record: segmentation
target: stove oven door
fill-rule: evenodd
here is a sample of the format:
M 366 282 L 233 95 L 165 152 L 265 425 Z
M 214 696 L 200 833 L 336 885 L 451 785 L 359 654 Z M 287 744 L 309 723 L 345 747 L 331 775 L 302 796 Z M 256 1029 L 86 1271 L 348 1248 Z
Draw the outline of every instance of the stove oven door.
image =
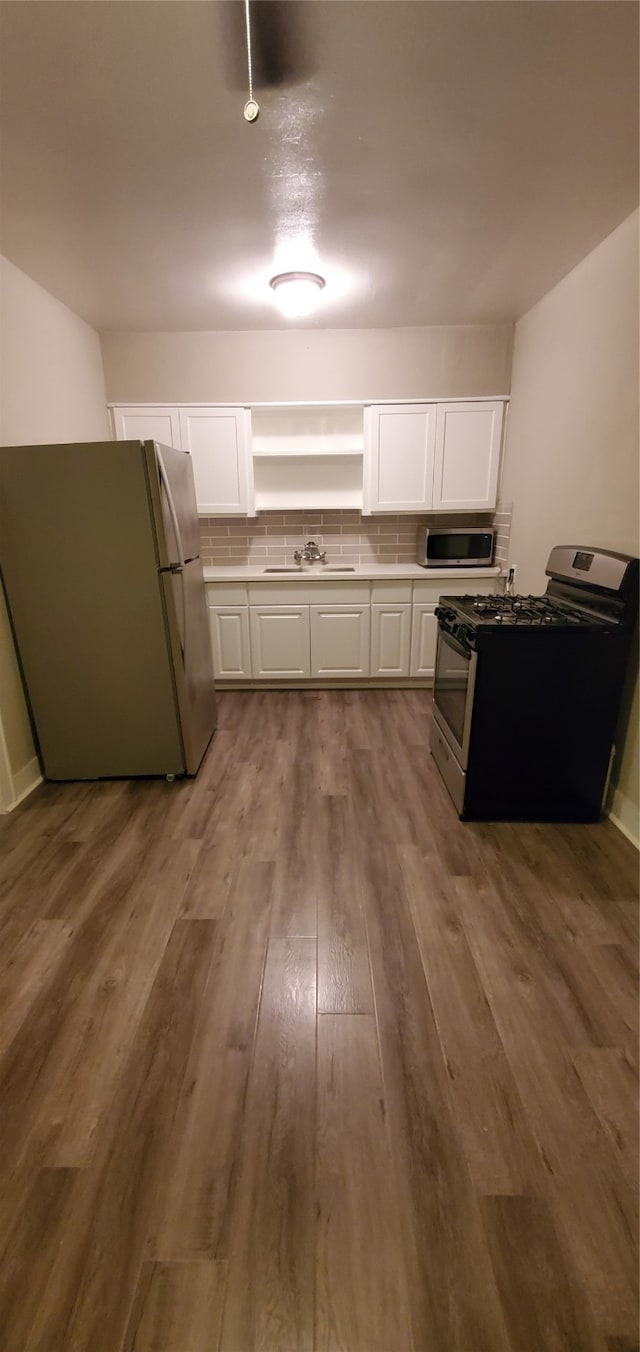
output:
M 477 657 L 477 653 L 458 640 L 440 624 L 438 629 L 433 704 L 434 719 L 450 746 L 463 770 L 467 768 Z

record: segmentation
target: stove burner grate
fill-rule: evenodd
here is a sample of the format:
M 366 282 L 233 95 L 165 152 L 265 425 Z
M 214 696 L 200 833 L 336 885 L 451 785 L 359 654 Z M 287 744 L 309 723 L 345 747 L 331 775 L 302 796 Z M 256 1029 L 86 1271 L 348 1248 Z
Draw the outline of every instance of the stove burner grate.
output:
M 585 622 L 585 617 L 577 610 L 558 605 L 545 596 L 520 595 L 512 596 L 491 596 L 480 595 L 473 597 L 465 598 L 472 603 L 474 614 L 492 620 L 497 623 L 543 625 L 563 625 L 567 626 L 580 625 Z

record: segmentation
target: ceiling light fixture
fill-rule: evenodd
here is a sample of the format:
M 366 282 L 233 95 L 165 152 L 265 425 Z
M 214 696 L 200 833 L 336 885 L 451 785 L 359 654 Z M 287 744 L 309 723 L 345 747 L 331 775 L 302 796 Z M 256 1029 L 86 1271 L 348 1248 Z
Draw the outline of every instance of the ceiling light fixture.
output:
M 300 317 L 311 313 L 318 303 L 320 291 L 326 286 L 325 279 L 317 273 L 301 271 L 292 271 L 279 274 L 271 278 L 269 284 L 275 294 L 276 303 L 283 314 L 289 318 Z

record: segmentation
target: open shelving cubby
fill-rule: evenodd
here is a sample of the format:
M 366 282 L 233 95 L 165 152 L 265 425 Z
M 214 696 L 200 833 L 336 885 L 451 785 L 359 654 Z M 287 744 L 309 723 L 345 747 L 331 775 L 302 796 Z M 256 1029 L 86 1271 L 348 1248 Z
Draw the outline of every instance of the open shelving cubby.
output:
M 364 416 L 362 406 L 304 405 L 306 406 L 256 407 L 252 408 L 252 443 L 256 510 L 292 510 L 296 508 L 362 508 L 363 484 Z

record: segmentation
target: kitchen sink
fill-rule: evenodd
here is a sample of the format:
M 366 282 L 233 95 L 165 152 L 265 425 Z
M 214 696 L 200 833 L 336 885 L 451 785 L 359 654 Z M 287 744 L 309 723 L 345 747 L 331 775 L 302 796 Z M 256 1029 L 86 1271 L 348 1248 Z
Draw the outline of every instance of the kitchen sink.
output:
M 281 567 L 267 567 L 263 571 L 268 574 L 294 574 L 307 577 L 317 578 L 327 573 L 350 573 L 355 572 L 355 566 L 337 567 L 323 567 L 321 571 L 314 572 L 296 567 L 279 566 Z

